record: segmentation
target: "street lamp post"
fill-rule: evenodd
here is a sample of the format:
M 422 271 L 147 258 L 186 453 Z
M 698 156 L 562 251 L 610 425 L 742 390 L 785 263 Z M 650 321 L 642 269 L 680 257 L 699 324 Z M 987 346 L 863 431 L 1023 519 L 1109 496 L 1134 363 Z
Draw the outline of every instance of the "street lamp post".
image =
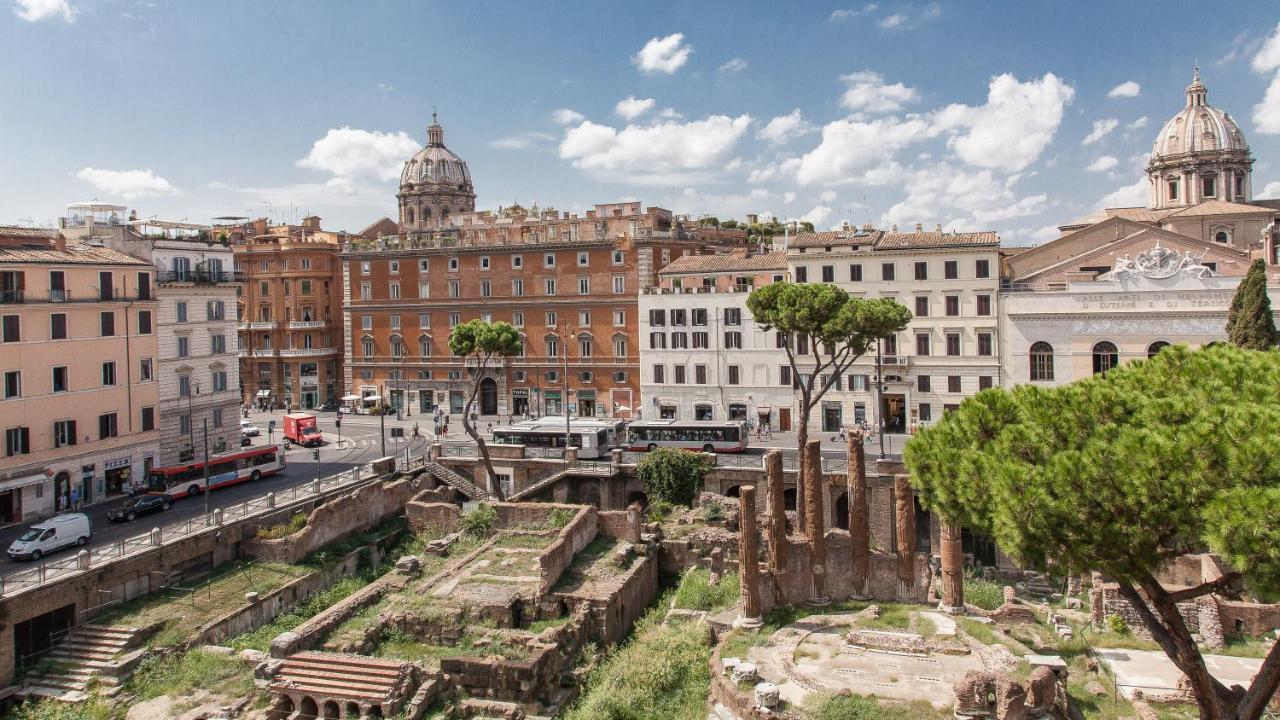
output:
M 208 418 L 202 420 L 203 429 L 204 451 L 203 480 L 204 479 L 204 512 L 207 517 L 209 511 L 209 456 L 208 433 Z

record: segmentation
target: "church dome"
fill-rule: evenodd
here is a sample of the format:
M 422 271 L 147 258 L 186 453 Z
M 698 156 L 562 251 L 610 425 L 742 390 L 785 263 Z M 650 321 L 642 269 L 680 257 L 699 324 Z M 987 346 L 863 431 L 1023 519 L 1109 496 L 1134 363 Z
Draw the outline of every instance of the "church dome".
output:
M 401 182 L 402 189 L 421 184 L 441 184 L 459 186 L 458 189 L 472 190 L 472 182 L 467 163 L 446 147 L 443 140 L 443 129 L 433 114 L 433 122 L 428 127 L 428 144 L 406 162 L 402 171 Z
M 1162 159 L 1200 152 L 1231 151 L 1247 154 L 1249 149 L 1239 126 L 1226 112 L 1206 104 L 1207 88 L 1201 81 L 1197 68 L 1192 82 L 1186 89 L 1187 101 L 1185 107 L 1165 123 L 1154 143 L 1152 154 L 1152 163 Z

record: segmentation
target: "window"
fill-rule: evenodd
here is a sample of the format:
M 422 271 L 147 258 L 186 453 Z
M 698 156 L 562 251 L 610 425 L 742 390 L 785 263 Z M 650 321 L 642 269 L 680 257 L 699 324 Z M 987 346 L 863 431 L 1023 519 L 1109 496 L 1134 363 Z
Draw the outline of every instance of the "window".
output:
M 1148 346 L 1147 355 L 1149 359 L 1154 357 L 1165 348 L 1170 346 L 1170 343 L 1166 341 L 1155 341 Z
M 371 274 L 371 261 L 361 261 L 361 274 L 366 275 Z M 261 262 L 263 266 L 262 269 L 266 270 L 266 262 L 265 260 Z
M 579 326 L 589 326 L 591 323 L 591 316 L 590 311 L 579 311 L 579 317 L 578 322 Z
M 424 335 L 419 337 L 419 355 L 422 357 L 430 357 L 431 353 L 431 339 Z
M 558 319 L 556 312 L 553 311 L 545 313 L 545 326 L 550 327 L 556 327 Z
M 917 377 L 917 390 L 920 392 L 931 392 L 931 377 L 926 375 L 922 375 Z
M 544 295 L 553 296 L 556 294 L 556 279 L 545 279 L 544 284 Z
M 360 285 L 360 300 L 368 300 L 372 299 L 372 283 L 365 282 Z
M 226 339 L 224 335 L 217 334 L 210 336 L 211 342 L 211 352 L 214 354 L 222 354 L 226 353 Z
M 116 365 L 114 361 L 102 363 L 101 370 L 102 386 L 116 386 Z
M 949 356 L 959 356 L 961 353 L 961 337 L 959 333 L 946 333 L 946 354 Z
M 586 338 L 581 338 L 579 341 L 579 353 L 580 357 L 587 358 L 591 357 L 593 348 L 591 339 Z
M 797 283 L 802 283 L 807 282 L 807 267 L 799 266 L 794 269 L 795 275 L 795 279 Z
M 613 352 L 615 357 L 621 358 L 625 358 L 627 354 L 627 340 L 623 337 L 616 337 L 613 342 Z
M 461 323 L 460 318 L 460 313 L 449 313 L 448 324 L 450 328 L 455 327 Z
M 687 319 L 687 314 L 685 309 L 671 309 L 670 324 L 673 326 L 682 326 L 686 325 Z
M 918 261 L 914 263 L 914 276 L 915 280 L 928 280 L 928 264 L 924 261 Z
M 612 277 L 613 291 L 616 294 L 623 294 L 625 291 L 625 277 L 621 275 L 616 275 Z
M 511 265 L 512 269 L 522 269 L 523 265 L 523 260 L 522 255 L 517 254 L 511 256 Z
M 178 378 L 178 396 L 184 398 L 191 397 L 192 393 L 192 387 L 191 378 L 186 375 L 180 375 Z
M 894 264 L 890 262 L 882 263 L 882 281 L 891 281 L 895 280 L 895 268 Z
M 977 354 L 980 356 L 993 356 L 993 335 L 989 332 L 979 332 L 977 335 Z
M 22 454 L 28 454 L 30 451 L 29 434 L 29 428 L 25 427 L 15 427 L 6 429 L 5 434 L 5 452 L 6 456 L 12 456 Z
M 369 331 L 373 329 L 373 316 L 369 315 L 362 315 L 361 318 L 361 324 L 362 330 Z
M 662 332 L 650 332 L 650 349 L 666 349 L 666 334 Z
M 925 333 L 918 333 L 916 336 L 916 356 L 926 356 L 930 355 L 930 336 Z
M 929 296 L 917 296 L 915 299 L 915 311 L 914 313 L 916 317 L 928 317 L 929 301 Z
M 707 366 L 699 364 L 694 366 L 695 374 L 694 383 L 697 384 L 703 385 L 707 384 Z
M 958 279 L 958 261 L 953 260 L 944 261 L 944 279 L 951 280 Z
M 1104 373 L 1118 365 L 1118 349 L 1116 345 L 1108 341 L 1102 341 L 1095 344 L 1092 349 L 1093 370 L 1094 374 Z
M 0 322 L 2 329 L 0 336 L 3 342 L 20 342 L 20 323 L 18 315 L 5 315 Z
M 21 375 L 20 371 L 6 371 L 4 374 L 4 399 L 12 399 L 21 397 Z
M 430 297 L 430 282 L 420 282 L 418 285 L 418 298 L 426 299 Z
M 100 334 L 104 337 L 115 336 L 115 313 L 111 311 L 100 312 Z
M 928 422 L 932 421 L 931 405 L 928 403 L 921 403 L 919 406 L 919 420 L 922 422 Z
M 1216 194 L 1216 180 L 1215 176 L 1209 175 L 1202 178 L 1202 193 L 1203 197 L 1214 197 Z
M 99 440 L 118 436 L 117 425 L 117 414 L 113 412 L 105 414 L 99 416 Z
M 587 252 L 581 251 L 577 253 L 577 265 L 580 267 L 587 267 L 589 264 L 589 253 Z
M 60 339 L 65 339 L 68 337 L 67 328 L 67 315 L 64 313 L 54 313 L 50 315 L 50 338 L 55 340 Z
M 479 265 L 481 270 L 490 270 L 490 256 L 480 256 L 479 261 Z
M 960 312 L 960 305 L 959 296 L 953 295 L 945 296 L 945 312 L 946 316 L 951 317 L 959 316 Z
M 990 262 L 986 259 L 978 259 L 975 263 L 975 277 L 981 279 L 990 278 Z
M 74 420 L 63 420 L 54 422 L 54 448 L 76 445 L 76 424 Z
M 850 373 L 847 379 L 849 391 L 865 391 L 869 388 L 870 377 L 867 375 Z
M 727 331 L 724 338 L 725 342 L 724 348 L 728 349 L 742 349 L 742 336 L 741 332 L 735 331 Z
M 662 365 L 653 365 L 653 382 L 656 384 L 665 384 L 665 367 Z
M 481 281 L 480 286 L 480 293 L 482 297 L 490 297 L 492 293 L 491 292 L 491 281 L 486 279 Z
M 556 257 L 554 253 L 545 253 L 544 256 L 544 268 L 554 268 L 556 265 Z
M 834 266 L 828 265 L 821 266 L 822 281 L 827 283 L 834 282 Z
M 978 390 L 983 390 L 990 389 L 993 385 L 993 377 L 984 375 L 978 377 Z
M 861 264 L 849 264 L 849 280 L 852 282 L 861 282 L 863 279 L 863 269 Z
M 389 299 L 401 299 L 400 282 L 391 282 L 388 284 L 389 292 Z
M 948 383 L 948 387 L 947 392 L 952 393 L 961 393 L 961 377 L 953 375 L 947 377 Z
M 99 299 L 105 301 L 111 301 L 114 297 L 114 286 L 113 273 L 109 271 L 99 271 Z
M 524 294 L 524 284 L 523 279 L 517 278 L 512 280 L 512 295 L 516 297 L 523 296 Z
M 696 308 L 691 311 L 691 324 L 694 326 L 706 326 L 708 321 L 708 314 L 706 308 Z
M 69 374 L 67 366 L 56 366 L 52 368 L 52 392 L 57 393 L 65 392 L 69 390 Z
M 724 321 L 726 325 L 735 326 L 741 325 L 741 308 L 726 308 L 725 311 Z
M 578 293 L 581 295 L 586 295 L 590 294 L 590 283 L 589 278 L 578 278 Z
M 991 300 L 991 296 L 987 294 L 981 294 L 977 296 L 976 311 L 978 316 L 990 316 L 992 313 Z
M 559 343 L 558 338 L 553 337 L 545 338 L 546 357 L 558 357 L 559 353 Z
M 153 363 L 151 358 L 141 358 L 140 363 L 139 374 L 140 382 L 151 382 L 153 379 Z
M 178 301 L 175 306 L 175 310 L 176 322 L 180 323 L 184 323 L 188 321 L 187 306 L 187 301 Z
M 211 372 L 212 378 L 213 392 L 225 392 L 227 389 L 227 371 L 216 370 Z
M 155 408 L 150 406 L 141 408 L 141 431 L 150 431 L 155 429 Z
M 176 338 L 177 346 L 177 357 L 182 358 L 189 357 L 190 353 L 190 338 L 185 336 L 179 336 Z
M 524 327 L 525 323 L 525 315 L 523 311 L 517 311 L 513 313 L 512 318 L 512 324 L 516 327 Z
M 460 282 L 457 280 L 448 280 L 448 296 L 451 298 L 460 298 Z
M 455 257 L 448 258 L 448 271 L 453 272 L 457 272 L 459 269 L 459 258 Z
M 674 384 L 685 384 L 686 378 L 686 369 L 684 365 L 675 365 L 673 368 L 673 380 Z
M 728 385 L 736 385 L 740 384 L 740 366 L 736 365 L 728 365 Z
M 779 385 L 786 387 L 792 386 L 792 377 L 791 368 L 789 365 L 779 366 Z
M 418 313 L 419 321 L 419 328 L 431 328 L 431 318 L 430 313 Z
M 152 333 L 152 313 L 149 311 L 138 311 L 138 334 L 143 335 L 148 335 Z
M 688 335 L 684 332 L 673 332 L 671 335 L 671 345 L 672 349 L 684 349 L 688 348 Z
M 1034 381 L 1052 381 L 1054 377 L 1054 367 L 1053 348 L 1048 342 L 1038 341 L 1031 345 L 1029 354 L 1030 366 L 1029 380 Z
M 268 296 L 270 294 L 269 289 L 269 285 L 268 281 L 260 281 L 260 295 L 264 296 Z
M 307 270 L 312 268 L 312 263 L 311 258 L 303 257 L 301 260 L 301 269 Z
M 374 354 L 374 342 L 372 338 L 365 337 L 367 338 L 362 338 L 362 353 L 365 358 L 371 358 Z
M 626 311 L 621 309 L 615 309 L 613 312 L 613 324 L 616 326 L 622 326 L 626 324 Z
M 649 312 L 649 324 L 655 326 L 664 326 L 666 323 L 666 311 L 662 309 L 651 309 Z M 674 321 L 674 313 L 673 316 L 673 325 Z
M 1177 200 L 1179 192 L 1178 181 L 1174 180 L 1170 180 L 1167 184 L 1169 200 Z

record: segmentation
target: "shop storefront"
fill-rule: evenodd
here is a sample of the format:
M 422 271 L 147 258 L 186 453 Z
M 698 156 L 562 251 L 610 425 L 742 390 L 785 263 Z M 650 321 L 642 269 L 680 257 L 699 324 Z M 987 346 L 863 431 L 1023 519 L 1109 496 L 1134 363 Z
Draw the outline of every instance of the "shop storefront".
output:
M 529 412 L 530 407 L 529 398 L 529 390 L 526 388 L 517 388 L 512 390 L 512 414 L 517 417 L 525 417 Z
M 37 473 L 0 481 L 0 524 L 11 524 L 21 522 L 23 518 L 24 508 L 23 497 L 24 493 L 34 491 L 49 478 L 43 473 Z
M 129 455 L 108 460 L 104 464 L 104 472 L 102 488 L 106 497 L 118 496 L 127 492 L 131 483 L 132 471 L 132 463 Z M 85 502 L 90 502 L 89 498 L 84 497 Z
M 543 394 L 544 400 L 543 415 L 558 415 L 562 414 L 561 390 L 546 390 Z
M 596 396 L 595 390 L 584 390 L 577 390 L 577 414 L 581 417 L 592 417 L 597 415 Z

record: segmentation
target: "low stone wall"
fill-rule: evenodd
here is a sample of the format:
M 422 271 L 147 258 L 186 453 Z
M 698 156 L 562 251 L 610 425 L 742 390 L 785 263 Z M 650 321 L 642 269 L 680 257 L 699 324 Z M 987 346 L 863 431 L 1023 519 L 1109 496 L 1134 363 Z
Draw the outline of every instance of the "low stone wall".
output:
M 443 658 L 441 662 L 441 672 L 448 676 L 454 685 L 463 689 L 468 695 L 507 701 L 526 702 L 535 698 L 544 702 L 552 701 L 552 692 L 558 685 L 558 678 L 565 665 L 565 658 L 556 647 L 542 647 L 537 650 L 531 659 L 523 661 L 506 661 L 493 658 L 463 657 Z
M 885 631 L 858 628 L 850 631 L 846 638 L 849 643 L 856 646 L 877 650 L 896 653 L 915 655 L 927 655 L 929 651 L 928 643 L 922 636 L 912 633 Z
M 577 510 L 575 516 L 560 532 L 556 540 L 539 555 L 540 578 L 538 592 L 539 596 L 547 593 L 558 580 L 565 569 L 572 563 L 574 556 L 594 539 L 598 531 L 597 511 L 593 506 L 546 505 L 542 507 Z
M 711 660 L 711 703 L 724 705 L 738 720 L 802 720 L 803 716 L 787 709 L 767 711 L 756 708 L 750 691 L 740 690 L 736 683 L 730 678 L 724 667 L 719 646 L 713 652 Z
M 296 563 L 320 547 L 367 530 L 389 517 L 401 511 L 417 490 L 417 479 L 405 477 L 394 481 L 369 484 L 330 500 L 311 511 L 304 528 L 286 537 L 275 539 L 250 538 L 242 543 L 242 553 L 261 560 L 291 564 Z
M 618 643 L 626 638 L 634 624 L 650 605 L 658 592 L 658 574 L 659 562 L 652 551 L 637 558 L 612 588 L 599 588 L 587 587 L 572 592 L 556 593 L 556 597 L 564 603 L 571 613 L 589 613 L 592 619 L 589 629 L 592 639 L 604 645 Z M 601 591 L 612 590 L 606 595 Z
M 285 658 L 294 653 L 315 647 L 324 636 L 361 610 L 377 603 L 391 589 L 402 585 L 406 577 L 392 574 L 384 576 L 349 596 L 292 630 L 282 633 L 272 640 L 270 647 L 270 655 L 275 658 Z
M 1255 603 L 1214 598 L 1222 626 L 1222 631 L 1225 637 L 1255 636 L 1271 636 L 1274 630 L 1280 628 L 1280 604 Z
M 639 543 L 643 520 L 641 513 L 636 510 L 622 510 L 620 511 L 601 511 L 597 513 L 598 523 L 598 535 L 617 538 L 632 543 Z
M 416 498 L 406 505 L 405 509 L 407 518 L 414 531 L 420 533 L 431 530 L 441 533 L 449 533 L 457 529 L 461 513 L 459 506 L 449 503 L 423 501 Z

